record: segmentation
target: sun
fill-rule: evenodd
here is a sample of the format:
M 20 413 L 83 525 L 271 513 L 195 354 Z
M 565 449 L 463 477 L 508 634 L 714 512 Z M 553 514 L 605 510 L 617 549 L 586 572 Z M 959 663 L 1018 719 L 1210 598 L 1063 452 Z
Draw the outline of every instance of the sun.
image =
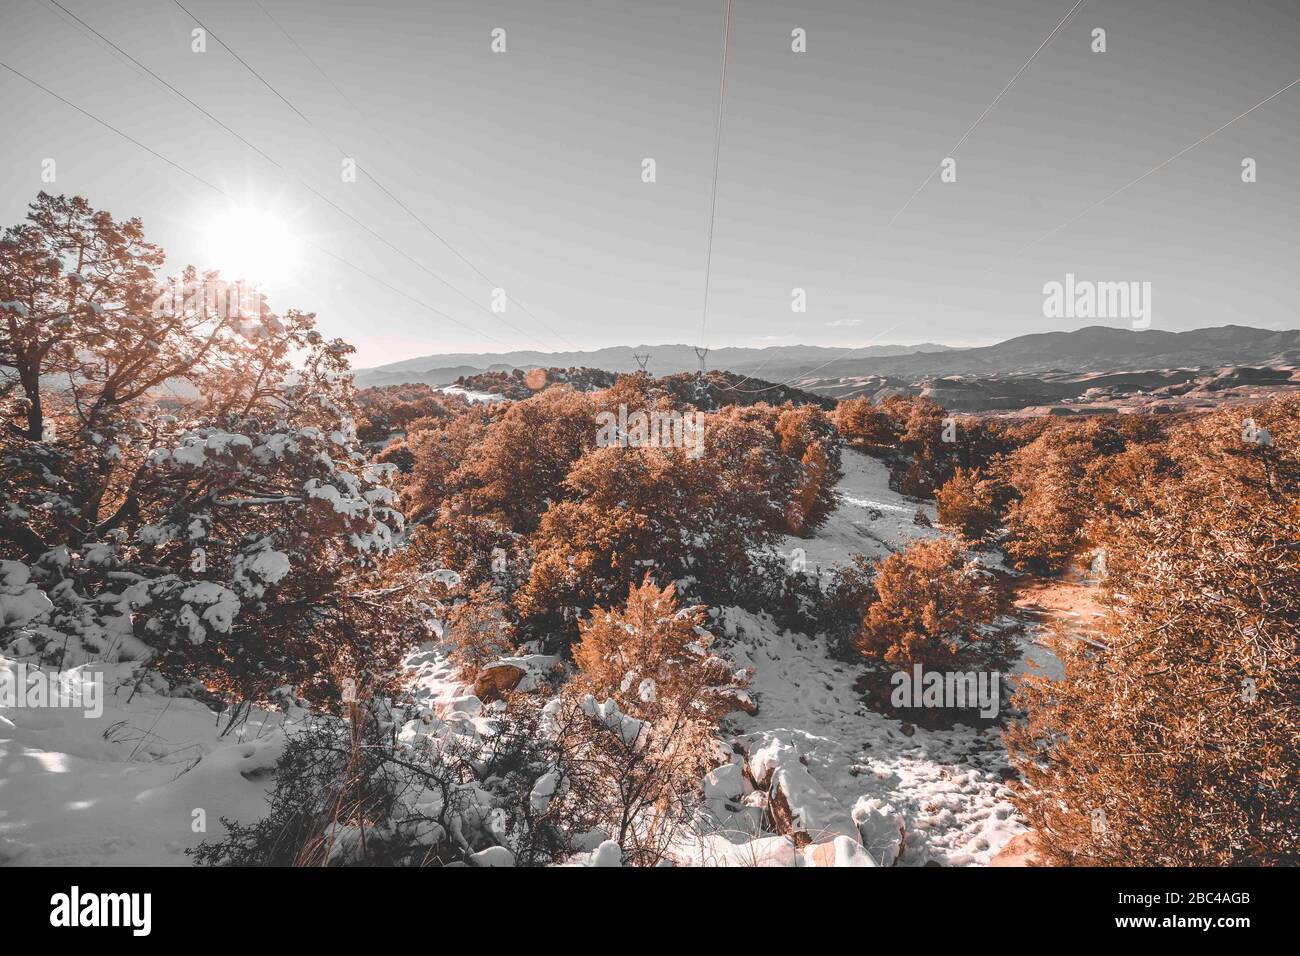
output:
M 301 242 L 284 218 L 269 210 L 246 206 L 222 211 L 207 222 L 203 231 L 204 252 L 207 266 L 218 269 L 227 279 L 244 279 L 260 285 L 276 285 L 293 279 L 301 257 Z

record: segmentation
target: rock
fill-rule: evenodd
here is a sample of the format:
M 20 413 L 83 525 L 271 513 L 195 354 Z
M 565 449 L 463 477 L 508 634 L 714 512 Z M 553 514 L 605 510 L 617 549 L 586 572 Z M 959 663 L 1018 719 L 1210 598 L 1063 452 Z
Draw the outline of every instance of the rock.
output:
M 913 523 L 918 526 L 925 527 L 932 527 L 932 523 L 928 518 L 924 511 L 918 508 L 915 513 Z
M 604 840 L 593 853 L 587 865 L 591 867 L 622 867 L 622 851 L 620 845 L 615 840 Z
M 861 796 L 855 803 L 851 812 L 851 816 L 859 831 L 863 847 L 882 866 L 893 866 L 901 855 L 906 835 L 905 818 L 893 805 L 879 798 Z
M 731 710 L 740 710 L 751 716 L 757 715 L 758 711 L 758 706 L 747 691 L 742 690 L 726 693 L 725 699 L 731 706 Z
M 527 673 L 524 668 L 511 664 L 498 662 L 487 666 L 479 671 L 474 683 L 474 693 L 484 702 L 490 702 L 502 698 L 505 692 L 516 689 Z
M 846 836 L 838 836 L 828 842 L 817 843 L 804 847 L 802 851 L 803 865 L 819 867 L 875 867 L 880 864 L 856 841 Z
M 514 857 L 507 848 L 500 846 L 494 846 L 472 854 L 469 859 L 471 864 L 478 867 L 514 867 Z
M 709 772 L 702 781 L 702 788 L 706 798 L 718 798 L 726 800 L 735 800 L 745 795 L 749 791 L 750 786 L 744 775 L 743 766 L 730 762 Z
M 848 813 L 811 775 L 795 748 L 775 738 L 750 756 L 747 769 L 756 786 L 767 791 L 769 798 L 768 809 L 776 832 L 791 837 L 797 847 L 845 836 L 857 841 L 858 831 Z
M 1014 837 L 1006 844 L 1001 851 L 990 860 L 988 865 L 995 867 L 1024 867 L 1032 865 L 1043 865 L 1042 859 L 1035 845 L 1036 834 L 1031 830 Z
M 911 723 L 906 722 L 901 725 L 900 732 L 905 736 L 910 738 L 915 734 L 915 726 Z
M 468 695 L 436 701 L 435 708 L 438 718 L 449 719 L 453 717 L 474 717 L 480 715 L 482 711 L 482 703 L 479 697 L 472 695 Z

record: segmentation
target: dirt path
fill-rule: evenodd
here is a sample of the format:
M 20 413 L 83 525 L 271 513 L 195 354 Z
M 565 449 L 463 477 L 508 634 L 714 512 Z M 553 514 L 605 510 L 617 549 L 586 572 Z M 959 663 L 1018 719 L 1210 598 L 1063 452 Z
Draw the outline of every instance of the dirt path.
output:
M 1043 579 L 1026 577 L 1014 590 L 1014 605 L 1030 624 L 1030 631 L 1036 646 L 1042 647 L 1041 638 L 1054 629 L 1066 636 L 1092 641 L 1106 611 L 1100 600 L 1099 588 L 1087 580 Z

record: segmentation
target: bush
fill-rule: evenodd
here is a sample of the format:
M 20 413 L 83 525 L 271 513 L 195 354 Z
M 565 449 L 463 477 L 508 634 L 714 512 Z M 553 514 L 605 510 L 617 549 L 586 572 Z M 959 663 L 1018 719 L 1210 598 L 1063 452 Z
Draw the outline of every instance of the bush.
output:
M 511 654 L 515 647 L 512 624 L 507 618 L 505 606 L 488 585 L 481 585 L 469 595 L 466 600 L 453 606 L 447 615 L 444 626 L 444 639 L 451 647 L 449 658 L 456 664 L 465 680 L 473 681 L 482 667 L 501 657 Z
M 946 526 L 958 529 L 963 536 L 974 541 L 982 540 L 989 532 L 998 526 L 999 520 L 994 493 L 990 482 L 982 477 L 980 472 L 958 468 L 952 477 L 936 493 L 937 508 L 939 521 Z
M 1140 480 L 1141 510 L 1108 522 L 1105 541 L 1111 611 L 1096 643 L 1057 642 L 1066 673 L 1060 680 L 1026 677 L 1014 700 L 1029 711 L 1029 720 L 1008 734 L 1008 744 L 1026 783 L 1017 800 L 1047 862 L 1056 864 L 1198 866 L 1300 863 L 1300 797 L 1293 783 L 1300 772 L 1300 650 L 1300 626 L 1294 613 L 1300 599 L 1300 400 L 1290 398 L 1254 409 L 1221 411 L 1177 429 L 1168 445 L 1173 471 Z M 1242 439 L 1243 417 L 1266 429 L 1271 445 Z
M 392 717 L 386 708 L 370 704 L 354 708 L 352 721 L 317 716 L 289 735 L 276 766 L 268 816 L 250 825 L 222 818 L 228 834 L 222 839 L 205 841 L 188 853 L 198 865 L 244 866 L 437 865 L 462 856 L 450 837 L 469 796 L 462 786 L 467 763 L 454 744 L 444 749 L 399 746 Z
M 1006 601 L 996 580 L 968 559 L 962 545 L 947 538 L 915 541 L 880 564 L 874 583 L 878 597 L 865 613 L 858 637 L 858 649 L 869 659 L 897 667 L 921 665 L 945 670 L 959 661 L 963 651 L 982 638 L 984 631 L 1003 610 Z

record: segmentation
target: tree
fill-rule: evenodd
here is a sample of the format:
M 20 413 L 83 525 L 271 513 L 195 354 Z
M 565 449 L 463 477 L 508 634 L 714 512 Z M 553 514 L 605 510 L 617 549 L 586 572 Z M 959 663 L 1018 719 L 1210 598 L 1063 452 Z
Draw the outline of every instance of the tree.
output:
M 1293 782 L 1300 771 L 1300 747 L 1294 729 L 1300 721 L 1300 628 L 1294 611 L 1300 601 L 1300 400 L 1290 397 L 1260 407 L 1218 411 L 1174 430 L 1166 449 L 1173 469 L 1137 477 L 1140 508 L 1106 522 L 1104 540 L 1110 613 L 1093 642 L 1058 640 L 1065 675 L 1055 682 L 1039 675 L 1024 678 L 1015 699 L 1030 718 L 1008 734 L 1008 744 L 1025 781 L 1017 801 L 1036 834 L 1036 847 L 1053 864 L 1196 866 L 1300 863 L 1300 800 Z M 1243 418 L 1268 435 L 1268 443 L 1244 435 Z
M 868 453 L 879 454 L 893 449 L 903 431 L 895 418 L 873 405 L 869 398 L 843 399 L 837 407 L 833 417 L 835 426 L 850 446 Z
M 781 412 L 773 425 L 782 453 L 799 461 L 798 478 L 787 513 L 788 531 L 807 538 L 827 520 L 837 505 L 834 487 L 842 476 L 840 450 L 838 436 L 828 414 L 812 405 L 796 406 L 788 404 Z
M 735 706 L 735 694 L 744 687 L 749 675 L 735 674 L 726 661 L 708 653 L 703 607 L 679 607 L 673 585 L 660 589 L 647 579 L 641 586 L 631 589 L 624 609 L 597 610 L 582 626 L 582 638 L 573 655 L 583 677 L 579 685 L 555 701 L 554 713 L 572 728 L 566 746 L 573 767 L 572 787 L 581 802 L 598 809 L 596 817 L 636 866 L 658 863 L 680 827 L 688 821 L 701 776 L 710 769 L 718 719 Z
M 1148 416 L 1126 416 L 1118 422 L 1099 419 L 1058 423 L 1007 456 L 994 469 L 997 479 L 1011 491 L 1013 498 L 1003 514 L 1008 533 L 1005 549 L 1015 566 L 1045 574 L 1061 573 L 1073 558 L 1096 543 L 1089 539 L 1088 523 L 1114 510 L 1125 510 L 1121 472 L 1111 469 L 1135 467 L 1136 461 L 1129 453 L 1145 445 L 1159 442 L 1163 436 L 1161 425 Z
M 21 395 L 3 408 L 7 439 L 0 455 L 0 554 L 22 567 L 18 575 L 45 595 L 46 610 L 0 630 L 0 643 L 52 664 L 138 659 L 198 693 L 257 701 L 287 683 L 314 699 L 337 699 L 343 682 L 390 681 L 399 649 L 422 619 L 416 608 L 418 581 L 382 581 L 381 567 L 403 525 L 385 467 L 372 466 L 356 440 L 347 344 L 321 338 L 309 313 L 272 314 L 263 300 L 210 300 L 206 286 L 221 279 L 188 269 L 174 288 L 156 277 L 161 251 L 145 242 L 138 220 L 118 224 L 80 199 L 55 199 L 41 194 L 26 225 L 9 229 L 0 250 L 0 292 L 6 315 L 0 361 L 18 363 Z M 158 387 L 181 379 L 197 397 L 170 401 L 171 413 L 159 408 Z
M 905 550 L 891 555 L 879 565 L 874 583 L 878 598 L 867 608 L 858 637 L 858 649 L 870 659 L 898 667 L 919 664 L 939 670 L 959 662 L 964 651 L 982 638 L 982 633 L 1003 609 L 1004 600 L 994 579 L 966 557 L 963 546 L 947 537 L 912 541 Z
M 524 401 L 515 402 L 488 430 L 482 441 L 470 447 L 453 480 L 456 487 L 464 492 L 475 513 L 500 512 L 513 530 L 527 533 L 535 529 L 549 501 L 557 497 L 573 463 L 596 442 L 595 408 L 589 396 L 564 387 L 552 387 Z
M 978 542 L 998 525 L 999 518 L 995 502 L 995 496 L 990 482 L 982 477 L 980 471 L 958 468 L 953 475 L 936 493 L 939 520 L 942 524 L 958 529 L 963 536 Z

